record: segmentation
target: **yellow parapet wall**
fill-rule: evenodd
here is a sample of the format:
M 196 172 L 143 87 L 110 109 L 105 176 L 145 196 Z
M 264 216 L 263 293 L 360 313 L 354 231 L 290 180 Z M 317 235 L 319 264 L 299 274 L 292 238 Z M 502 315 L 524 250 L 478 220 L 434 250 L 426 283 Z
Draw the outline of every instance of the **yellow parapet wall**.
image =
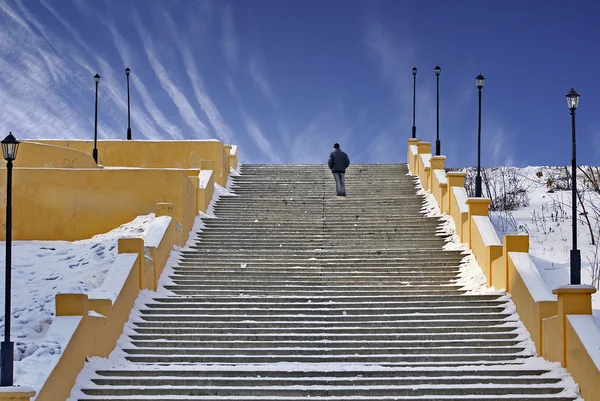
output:
M 215 182 L 225 187 L 229 171 L 230 149 L 225 147 L 222 143 L 216 140 L 155 141 L 121 140 L 100 140 L 97 145 L 99 156 L 99 164 L 104 166 L 125 167 L 160 168 L 200 168 L 203 161 L 209 160 L 214 162 Z M 50 140 L 36 140 L 35 142 L 58 146 L 73 149 L 91 155 L 94 145 L 94 141 L 72 140 Z
M 181 224 L 170 216 L 175 206 L 171 204 L 156 204 L 156 219 L 151 225 L 146 238 L 121 238 L 118 243 L 118 254 L 106 277 L 105 281 L 98 291 L 87 294 L 57 294 L 56 299 L 56 319 L 54 324 L 61 325 L 61 319 L 79 317 L 80 321 L 75 324 L 67 343 L 55 366 L 49 369 L 36 401 L 63 401 L 68 398 L 78 375 L 89 356 L 107 357 L 114 348 L 141 289 L 156 289 L 159 277 L 174 246 L 179 241 Z M 30 400 L 25 395 L 33 396 L 30 392 L 23 392 L 20 400 Z M 12 398 L 4 398 L 0 391 L 0 401 L 13 400 Z M 190 232 L 181 232 L 186 238 Z
M 72 149 L 34 142 L 24 141 L 19 146 L 17 157 L 14 162 L 14 167 L 35 167 L 58 168 L 99 168 L 91 155 Z
M 154 212 L 156 203 L 165 202 L 174 204 L 174 218 L 182 224 L 184 232 L 188 233 L 199 210 L 196 208 L 198 191 L 188 176 L 188 171 L 181 169 L 52 169 L 20 168 L 14 170 L 12 195 L 13 203 L 13 240 L 65 240 L 70 241 L 88 238 L 96 234 L 106 232 L 141 215 Z M 0 174 L 0 191 L 6 194 L 6 174 Z M 0 224 L 5 224 L 5 204 L 0 204 Z M 0 230 L 0 239 L 4 240 L 5 230 Z
M 591 315 L 591 294 L 596 291 L 591 285 L 567 286 L 549 291 L 529 253 L 529 237 L 525 235 L 506 235 L 502 245 L 493 228 L 488 213 L 489 198 L 468 198 L 464 188 L 465 172 L 442 172 L 443 166 L 441 156 L 438 166 L 434 165 L 438 160 L 430 155 L 430 143 L 408 139 L 408 163 L 412 174 L 419 177 L 425 190 L 430 190 L 440 204 L 440 210 L 453 218 L 457 232 L 462 242 L 468 245 L 487 278 L 487 285 L 499 288 L 505 288 L 511 295 L 522 322 L 528 330 L 539 354 L 548 360 L 560 362 L 566 367 L 580 387 L 581 394 L 586 401 L 600 401 L 600 328 Z

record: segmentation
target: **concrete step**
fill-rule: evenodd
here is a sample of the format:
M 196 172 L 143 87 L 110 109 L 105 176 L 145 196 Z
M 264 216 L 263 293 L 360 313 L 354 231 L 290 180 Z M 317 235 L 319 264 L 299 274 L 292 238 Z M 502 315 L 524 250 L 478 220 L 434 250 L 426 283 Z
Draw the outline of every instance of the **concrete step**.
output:
M 232 195 L 221 196 L 213 208 L 217 218 L 203 218 L 203 228 L 190 237 L 196 243 L 180 251 L 165 288 L 175 296 L 160 295 L 140 306 L 128 324 L 129 338 L 114 369 L 98 371 L 84 388 L 80 401 L 146 401 L 150 400 L 207 401 L 363 401 L 420 400 L 437 401 L 574 400 L 563 392 L 566 385 L 561 374 L 542 369 L 526 369 L 533 357 L 507 297 L 500 294 L 468 295 L 456 282 L 464 256 L 460 250 L 442 251 L 447 240 L 440 217 L 424 217 L 424 196 L 417 194 L 416 178 L 408 175 L 408 165 L 352 165 L 346 175 L 348 197 L 336 197 L 333 179 L 326 165 L 241 165 L 242 176 L 230 177 Z
M 146 349 L 124 349 L 128 355 L 124 358 L 129 362 L 158 364 L 173 363 L 191 363 L 195 364 L 204 363 L 250 364 L 290 363 L 360 363 L 421 366 L 431 366 L 436 364 L 458 366 L 509 364 L 516 363 L 523 363 L 528 357 L 518 353 L 510 354 L 485 353 L 464 355 L 460 354 L 445 355 L 437 352 L 429 355 L 406 355 L 398 353 L 398 350 L 390 350 L 390 355 L 380 355 L 374 354 L 365 349 L 358 349 L 348 350 L 348 354 L 338 355 L 325 354 L 322 349 L 307 350 L 305 355 L 300 355 L 295 352 L 291 356 L 289 351 L 285 351 L 280 355 L 274 355 L 270 352 L 261 351 L 258 355 L 239 355 L 239 350 L 231 350 L 233 355 L 223 355 L 223 349 L 213 349 L 214 354 L 205 353 L 201 355 L 191 355 L 184 350 L 180 354 L 166 348 L 163 354 L 150 352 Z M 357 353 L 357 351 L 368 352 L 363 355 Z
M 448 377 L 422 377 L 366 378 L 361 374 L 344 378 L 320 377 L 306 378 L 302 377 L 290 378 L 281 378 L 275 377 L 267 379 L 263 376 L 245 378 L 227 377 L 190 377 L 172 376 L 167 372 L 164 377 L 145 377 L 132 372 L 131 377 L 113 376 L 92 378 L 93 383 L 99 386 L 133 386 L 144 387 L 167 386 L 191 386 L 195 387 L 206 386 L 255 386 L 258 377 L 267 386 L 386 386 L 448 385 L 499 384 L 506 385 L 510 384 L 527 385 L 552 384 L 558 383 L 562 379 L 555 377 L 539 377 L 535 376 L 507 377 L 482 376 L 464 377 L 456 375 L 456 372 L 447 372 Z M 243 372 L 237 373 L 243 377 Z
M 486 334 L 493 335 L 511 333 L 515 333 L 517 329 L 513 322 L 507 322 L 502 319 L 490 322 L 474 321 L 404 321 L 396 323 L 388 322 L 384 325 L 379 322 L 366 322 L 345 324 L 341 323 L 323 325 L 323 322 L 311 323 L 304 322 L 300 325 L 295 325 L 288 323 L 271 323 L 267 325 L 263 322 L 221 322 L 205 323 L 183 322 L 165 327 L 163 322 L 149 322 L 139 321 L 133 322 L 136 334 L 171 335 L 195 334 L 234 335 L 286 335 L 294 333 L 302 335 L 310 334 L 315 335 L 355 335 L 385 335 L 396 334 L 400 332 L 406 335 L 436 335 L 440 333 L 462 334 L 469 335 L 481 335 Z
M 369 306 L 364 306 L 356 308 L 340 306 L 333 308 L 326 305 L 319 305 L 310 303 L 314 306 L 311 308 L 301 308 L 293 307 L 281 308 L 272 306 L 261 308 L 255 306 L 248 308 L 241 304 L 236 307 L 223 308 L 212 308 L 205 306 L 200 309 L 190 311 L 190 308 L 178 308 L 169 303 L 170 309 L 162 308 L 149 309 L 145 308 L 140 309 L 140 312 L 145 315 L 152 314 L 161 314 L 194 316 L 215 315 L 223 316 L 226 315 L 238 315 L 242 314 L 246 316 L 269 315 L 272 317 L 285 314 L 298 314 L 304 317 L 309 316 L 330 316 L 349 315 L 357 317 L 362 316 L 378 316 L 382 315 L 391 316 L 401 316 L 409 314 L 433 314 L 431 308 L 415 307 L 380 307 L 376 309 Z M 443 307 L 436 309 L 435 313 L 450 314 L 455 314 L 502 313 L 506 308 L 502 306 L 470 306 L 465 306 Z
M 355 333 L 341 334 L 306 333 L 278 333 L 270 334 L 242 333 L 238 334 L 228 333 L 216 334 L 212 333 L 202 334 L 163 334 L 159 333 L 133 334 L 129 335 L 130 339 L 134 341 L 182 341 L 205 342 L 271 342 L 275 343 L 296 341 L 317 342 L 321 341 L 336 342 L 351 339 L 359 339 L 367 343 L 377 341 L 385 342 L 398 341 L 411 341 L 416 342 L 445 340 L 446 341 L 460 341 L 464 342 L 488 340 L 495 341 L 507 341 L 514 340 L 518 337 L 518 333 L 504 333 L 500 332 L 480 333 L 464 332 L 466 333 L 449 333 L 407 334 L 401 333 L 391 334 L 387 333 L 377 334 L 359 334 Z
M 439 321 L 461 319 L 472 321 L 483 320 L 498 320 L 507 319 L 512 314 L 498 312 L 488 313 L 473 311 L 469 314 L 468 310 L 454 316 L 446 314 L 442 311 L 403 313 L 399 311 L 392 314 L 388 314 L 328 313 L 322 313 L 307 314 L 286 312 L 267 314 L 261 314 L 256 311 L 252 313 L 240 314 L 233 309 L 226 313 L 215 315 L 202 310 L 193 313 L 189 311 L 179 311 L 175 310 L 163 311 L 148 310 L 141 317 L 147 322 L 158 322 L 162 321 L 177 322 L 224 322 L 231 321 L 235 322 L 247 320 L 257 322 L 294 322 L 298 324 L 305 322 L 312 323 L 316 322 L 337 323 L 387 322 L 422 321 L 434 320 Z

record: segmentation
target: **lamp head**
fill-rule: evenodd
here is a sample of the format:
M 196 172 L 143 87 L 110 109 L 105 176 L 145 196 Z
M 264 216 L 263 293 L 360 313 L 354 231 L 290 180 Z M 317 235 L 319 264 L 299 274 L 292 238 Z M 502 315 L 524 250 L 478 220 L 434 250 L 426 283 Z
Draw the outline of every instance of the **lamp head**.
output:
M 2 146 L 3 155 L 6 161 L 11 161 L 16 159 L 18 147 L 20 143 L 12 134 L 11 131 L 8 136 L 4 138 L 1 142 Z
M 568 105 L 569 109 L 573 111 L 577 109 L 580 95 L 572 88 L 571 89 L 566 95 Z
M 476 82 L 477 88 L 481 90 L 484 85 L 485 78 L 480 74 L 476 77 Z

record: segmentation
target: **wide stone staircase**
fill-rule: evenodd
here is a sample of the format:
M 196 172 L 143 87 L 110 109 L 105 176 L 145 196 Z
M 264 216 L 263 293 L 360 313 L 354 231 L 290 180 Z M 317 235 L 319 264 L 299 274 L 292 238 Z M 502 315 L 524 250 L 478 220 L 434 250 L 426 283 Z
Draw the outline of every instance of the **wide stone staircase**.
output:
M 508 296 L 500 294 L 469 295 L 456 283 L 463 254 L 455 250 L 441 250 L 448 238 L 440 231 L 440 219 L 422 216 L 423 196 L 418 194 L 406 165 L 352 165 L 347 174 L 347 197 L 336 197 L 333 178 L 325 165 L 243 165 L 240 176 L 231 177 L 234 196 L 222 196 L 213 208 L 217 218 L 205 218 L 203 230 L 191 234 L 197 242 L 183 251 L 164 289 L 173 294 L 156 296 L 132 315 L 127 345 L 107 362 L 112 367 L 96 371 L 72 400 L 184 400 L 371 401 L 378 400 L 572 400 L 577 398 L 556 366 L 534 357 Z

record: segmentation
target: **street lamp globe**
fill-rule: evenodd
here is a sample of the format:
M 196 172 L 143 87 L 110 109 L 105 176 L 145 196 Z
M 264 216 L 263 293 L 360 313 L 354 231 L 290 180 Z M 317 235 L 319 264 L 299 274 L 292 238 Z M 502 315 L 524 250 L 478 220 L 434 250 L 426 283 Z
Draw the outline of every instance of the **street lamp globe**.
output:
M 99 83 L 100 79 L 101 78 L 99 74 L 96 74 L 94 77 L 95 82 L 98 83 Z
M 437 65 L 434 69 L 435 75 L 438 76 L 439 76 L 441 72 L 441 68 L 438 66 Z
M 16 159 L 17 152 L 20 142 L 13 136 L 11 131 L 11 133 L 1 141 L 2 145 L 3 156 L 6 161 L 12 161 Z
M 131 71 L 130 68 L 126 68 L 125 71 L 126 75 L 129 76 Z
M 417 68 L 415 67 L 413 67 L 412 72 L 413 76 L 416 76 L 417 72 Z
M 480 74 L 476 77 L 476 84 L 478 89 L 482 89 L 482 88 L 484 85 L 485 78 Z
M 572 87 L 571 89 L 566 95 L 568 106 L 570 110 L 574 110 L 577 109 L 580 96 Z

